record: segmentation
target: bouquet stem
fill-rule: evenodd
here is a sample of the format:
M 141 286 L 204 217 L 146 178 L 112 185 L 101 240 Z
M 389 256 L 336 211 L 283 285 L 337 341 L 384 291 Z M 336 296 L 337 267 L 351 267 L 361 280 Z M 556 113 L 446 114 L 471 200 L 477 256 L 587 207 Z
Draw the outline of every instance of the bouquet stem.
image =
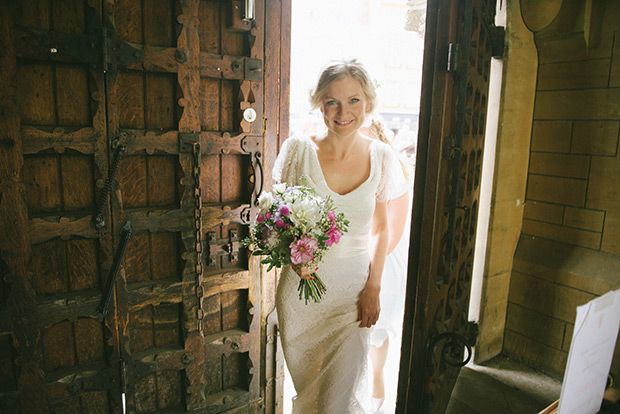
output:
M 301 279 L 298 287 L 300 301 L 303 297 L 304 300 L 306 305 L 311 297 L 315 303 L 319 303 L 321 298 L 323 294 L 327 291 L 326 286 L 317 274 L 313 272 L 312 276 L 314 280 Z

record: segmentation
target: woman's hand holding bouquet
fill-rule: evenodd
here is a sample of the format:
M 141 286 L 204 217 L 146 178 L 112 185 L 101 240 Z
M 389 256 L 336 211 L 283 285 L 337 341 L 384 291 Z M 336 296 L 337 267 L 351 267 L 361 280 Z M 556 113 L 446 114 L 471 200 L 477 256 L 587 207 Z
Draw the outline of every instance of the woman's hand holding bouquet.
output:
M 318 303 L 327 289 L 325 285 L 315 272 L 319 263 L 329 247 L 339 242 L 342 233 L 347 231 L 348 223 L 343 214 L 335 212 L 331 198 L 319 198 L 313 189 L 305 185 L 289 187 L 284 184 L 276 184 L 271 192 L 263 192 L 259 198 L 259 212 L 256 219 L 256 223 L 250 226 L 250 235 L 241 243 L 245 246 L 254 245 L 253 255 L 267 256 L 260 262 L 269 265 L 268 270 L 291 264 L 299 273 L 302 266 L 313 270 L 313 272 L 300 279 L 299 289 L 300 299 L 304 298 L 306 303 L 311 298 Z

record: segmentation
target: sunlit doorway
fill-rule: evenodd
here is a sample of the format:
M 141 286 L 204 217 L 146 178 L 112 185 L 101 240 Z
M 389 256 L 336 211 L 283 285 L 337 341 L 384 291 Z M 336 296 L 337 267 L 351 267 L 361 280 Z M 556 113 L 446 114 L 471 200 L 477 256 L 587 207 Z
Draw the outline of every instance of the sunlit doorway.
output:
M 422 68 L 425 0 L 344 0 L 336 2 L 329 0 L 304 1 L 297 0 L 292 2 L 290 113 L 290 127 L 291 135 L 311 133 L 321 127 L 322 121 L 318 111 L 311 111 L 308 97 L 322 67 L 331 60 L 355 58 L 364 63 L 376 83 L 379 104 L 374 116 L 382 121 L 396 149 L 413 162 L 416 148 Z M 395 409 L 401 339 L 398 334 L 390 338 L 385 369 L 385 400 L 380 412 L 393 413 Z M 284 414 L 289 414 L 292 410 L 291 400 L 295 393 L 290 377 L 286 371 L 284 391 Z

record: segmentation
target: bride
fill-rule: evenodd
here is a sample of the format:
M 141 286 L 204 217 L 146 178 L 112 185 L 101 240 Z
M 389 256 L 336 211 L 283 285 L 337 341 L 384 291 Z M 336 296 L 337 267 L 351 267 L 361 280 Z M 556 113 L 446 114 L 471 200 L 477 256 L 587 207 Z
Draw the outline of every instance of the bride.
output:
M 332 198 L 335 206 L 349 221 L 349 231 L 327 253 L 317 269 L 284 267 L 279 280 L 276 303 L 285 359 L 297 394 L 293 399 L 293 414 L 329 414 L 364 413 L 368 398 L 366 376 L 370 329 L 377 321 L 380 311 L 381 276 L 386 256 L 388 238 L 387 199 L 390 170 L 399 164 L 386 144 L 361 134 L 359 130 L 376 105 L 376 94 L 367 70 L 356 59 L 332 63 L 323 70 L 310 98 L 314 108 L 320 108 L 327 130 L 316 136 L 290 137 L 283 145 L 274 167 L 274 179 L 278 182 L 299 186 L 302 176 L 319 196 Z M 297 291 L 300 278 L 310 278 L 315 269 L 328 288 L 320 303 L 300 301 Z

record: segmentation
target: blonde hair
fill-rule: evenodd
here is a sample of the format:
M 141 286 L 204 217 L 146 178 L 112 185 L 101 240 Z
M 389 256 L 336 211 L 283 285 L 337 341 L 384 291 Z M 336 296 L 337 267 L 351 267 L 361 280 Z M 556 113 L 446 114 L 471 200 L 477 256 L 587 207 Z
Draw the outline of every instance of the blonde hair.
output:
M 372 137 L 380 141 L 389 145 L 395 152 L 398 156 L 399 161 L 405 178 L 408 182 L 412 182 L 414 178 L 414 168 L 411 162 L 399 151 L 395 149 L 391 139 L 389 139 L 385 130 L 384 124 L 377 118 L 373 118 L 369 127 L 369 131 Z
M 327 65 L 322 71 L 319 77 L 317 84 L 310 94 L 310 102 L 314 110 L 321 105 L 322 101 L 326 94 L 328 89 L 333 82 L 337 81 L 349 76 L 358 81 L 361 85 L 368 104 L 367 113 L 371 113 L 377 105 L 377 99 L 375 87 L 364 65 L 355 59 L 345 60 L 335 61 Z

